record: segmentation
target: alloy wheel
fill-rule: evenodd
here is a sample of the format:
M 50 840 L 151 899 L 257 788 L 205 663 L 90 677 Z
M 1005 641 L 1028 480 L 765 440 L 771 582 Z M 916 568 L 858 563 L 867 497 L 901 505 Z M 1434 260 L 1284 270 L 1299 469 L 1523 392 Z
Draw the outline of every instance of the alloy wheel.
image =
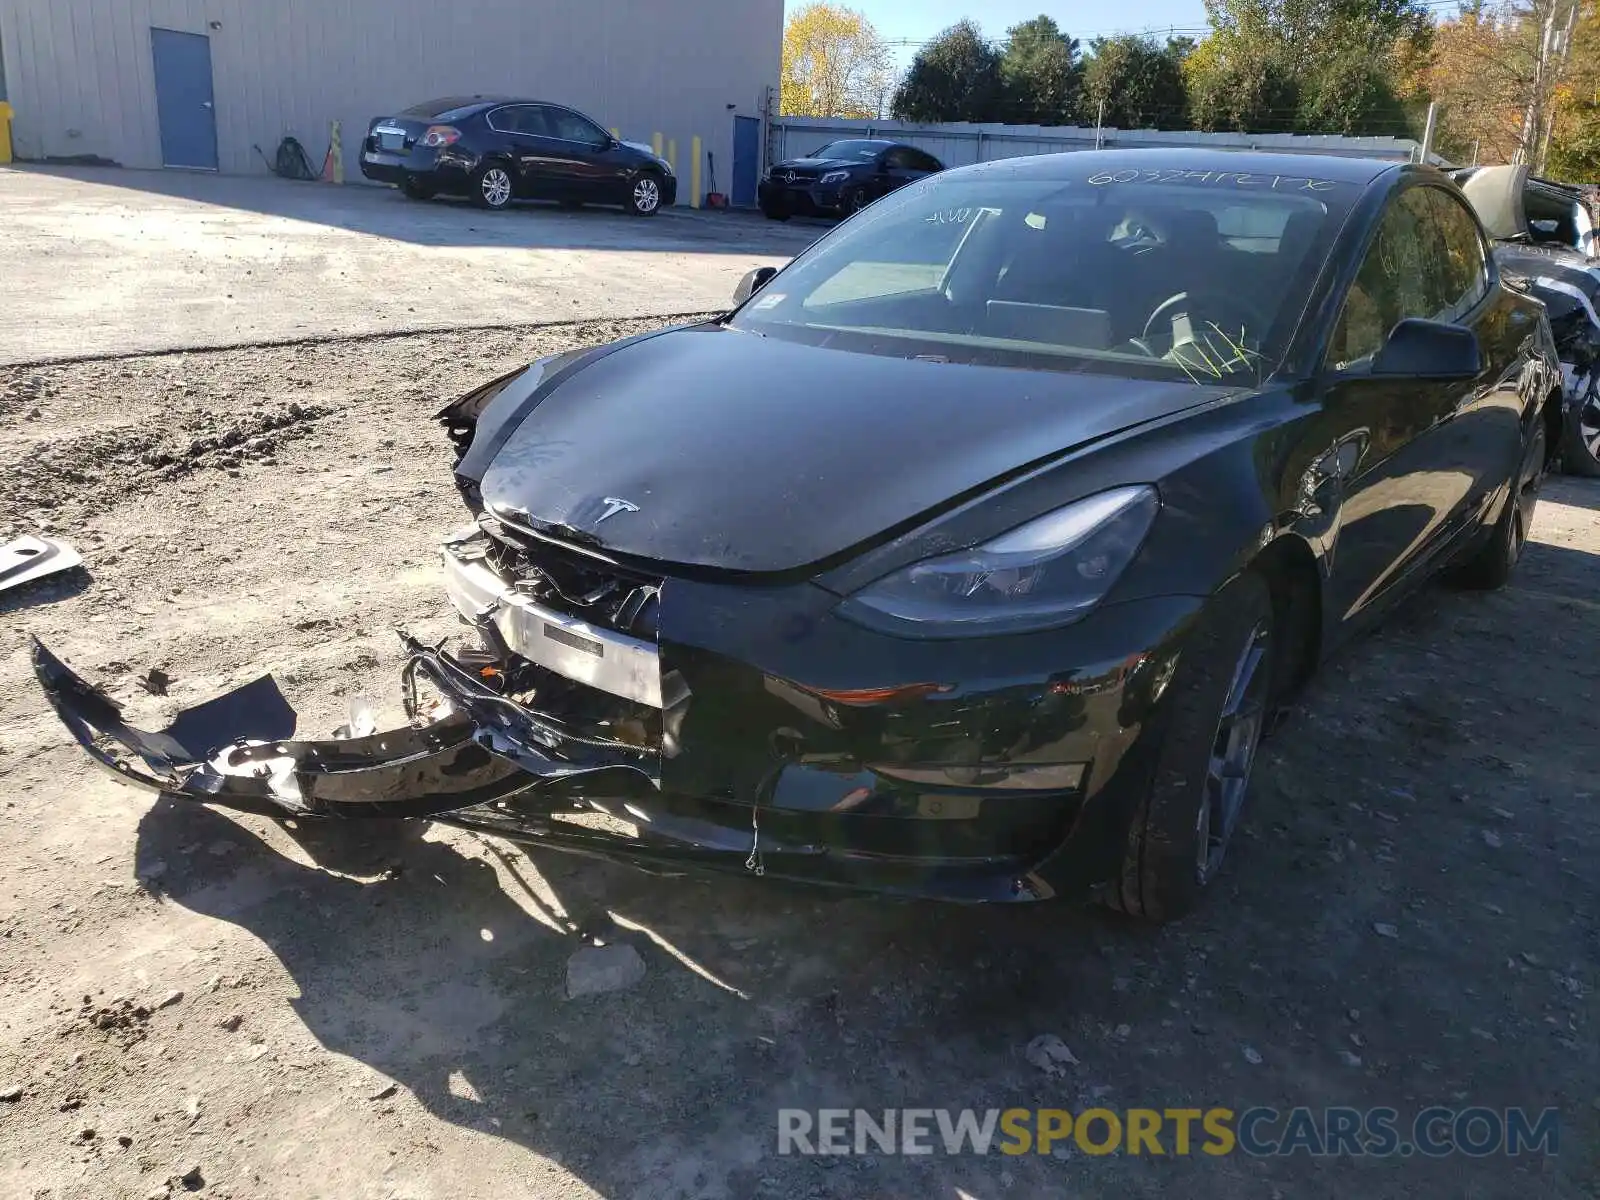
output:
M 640 213 L 652 213 L 660 204 L 660 190 L 654 179 L 647 177 L 642 177 L 636 184 L 633 190 L 633 199 L 635 207 Z
M 1253 629 L 1236 664 L 1219 721 L 1204 782 L 1203 795 L 1196 827 L 1196 878 L 1203 885 L 1210 883 L 1220 866 L 1242 809 L 1265 722 L 1270 675 L 1267 666 L 1270 634 L 1267 622 L 1260 622 Z
M 1586 396 L 1579 414 L 1578 422 L 1580 439 L 1590 454 L 1596 461 L 1600 461 L 1600 394 Z
M 482 193 L 487 204 L 494 209 L 505 206 L 511 198 L 512 184 L 509 175 L 503 168 L 493 167 L 483 173 L 481 184 Z

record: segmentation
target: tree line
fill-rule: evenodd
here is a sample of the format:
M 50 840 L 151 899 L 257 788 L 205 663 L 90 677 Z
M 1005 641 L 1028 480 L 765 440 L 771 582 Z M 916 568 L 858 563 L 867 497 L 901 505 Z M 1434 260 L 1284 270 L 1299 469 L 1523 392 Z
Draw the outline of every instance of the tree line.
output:
M 974 20 L 962 20 L 921 47 L 906 72 L 897 75 L 890 50 L 862 13 L 825 1 L 797 9 L 786 23 L 780 111 L 789 115 L 900 119 L 919 123 L 968 122 L 1420 137 L 1430 103 L 1437 102 L 1436 149 L 1456 162 L 1525 162 L 1555 178 L 1600 180 L 1600 23 L 1595 0 L 1466 0 L 1458 11 L 1440 17 L 1436 0 L 1206 0 L 1209 31 L 1200 38 L 1124 35 L 1081 42 L 1046 14 L 1014 25 L 998 40 L 987 37 Z

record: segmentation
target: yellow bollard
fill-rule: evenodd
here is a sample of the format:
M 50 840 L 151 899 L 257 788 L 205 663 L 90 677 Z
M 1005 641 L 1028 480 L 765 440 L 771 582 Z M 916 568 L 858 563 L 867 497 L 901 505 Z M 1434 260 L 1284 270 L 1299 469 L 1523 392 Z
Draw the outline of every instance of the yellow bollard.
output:
M 0 100 L 0 165 L 9 164 L 13 161 L 13 153 L 11 137 L 11 119 L 15 111 L 9 103 Z
M 618 127 L 611 127 L 609 131 L 612 137 L 620 141 L 620 135 Z
M 675 139 L 668 139 L 665 157 L 668 165 L 676 175 L 677 169 L 677 147 Z
M 330 152 L 332 176 L 332 182 L 336 184 L 343 184 L 344 180 L 340 122 L 336 120 L 331 123 L 330 140 Z
M 663 152 L 663 135 L 659 132 L 652 133 L 652 150 L 657 157 L 661 157 Z
M 698 208 L 702 205 L 701 179 L 702 145 L 701 138 L 697 135 L 692 138 L 691 145 L 692 162 L 690 168 L 691 186 L 690 201 L 691 207 Z

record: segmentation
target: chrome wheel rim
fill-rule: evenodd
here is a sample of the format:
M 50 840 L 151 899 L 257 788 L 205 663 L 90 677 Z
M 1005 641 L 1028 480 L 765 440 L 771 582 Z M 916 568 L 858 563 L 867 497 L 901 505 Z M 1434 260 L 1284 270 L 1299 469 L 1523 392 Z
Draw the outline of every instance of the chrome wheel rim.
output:
M 636 209 L 643 213 L 653 212 L 658 206 L 660 201 L 659 188 L 653 179 L 643 178 L 638 181 L 633 191 L 633 197 Z
M 481 185 L 483 197 L 491 207 L 501 207 L 508 203 L 512 189 L 510 178 L 506 171 L 500 168 L 492 168 L 484 174 Z
M 1209 883 L 1221 865 L 1242 809 L 1266 716 L 1269 673 L 1266 669 L 1270 635 L 1266 621 L 1259 622 L 1253 629 L 1237 661 L 1213 741 L 1196 828 L 1196 878 L 1203 885 Z
M 1579 414 L 1579 433 L 1581 442 L 1592 458 L 1600 462 L 1600 396 L 1589 396 L 1585 400 Z

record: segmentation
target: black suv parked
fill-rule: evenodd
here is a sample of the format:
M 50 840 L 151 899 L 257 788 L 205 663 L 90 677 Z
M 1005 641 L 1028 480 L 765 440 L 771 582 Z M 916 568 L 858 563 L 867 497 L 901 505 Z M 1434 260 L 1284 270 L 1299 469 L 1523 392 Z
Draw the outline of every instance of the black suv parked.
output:
M 369 127 L 361 155 L 361 169 L 366 178 L 397 185 L 412 198 L 427 199 L 437 194 L 465 195 L 484 208 L 503 209 L 515 199 L 555 200 L 570 205 L 588 203 L 619 205 L 646 217 L 675 202 L 677 181 L 669 164 L 646 147 L 618 140 L 593 120 L 570 108 L 549 102 L 501 97 L 476 96 L 447 98 L 416 105 L 392 117 L 376 118 Z
M 937 159 L 918 148 L 886 140 L 854 139 L 831 142 L 806 157 L 787 159 L 774 165 L 759 186 L 759 204 L 770 219 L 785 220 L 792 215 L 849 215 L 883 195 L 917 179 L 945 169 Z

